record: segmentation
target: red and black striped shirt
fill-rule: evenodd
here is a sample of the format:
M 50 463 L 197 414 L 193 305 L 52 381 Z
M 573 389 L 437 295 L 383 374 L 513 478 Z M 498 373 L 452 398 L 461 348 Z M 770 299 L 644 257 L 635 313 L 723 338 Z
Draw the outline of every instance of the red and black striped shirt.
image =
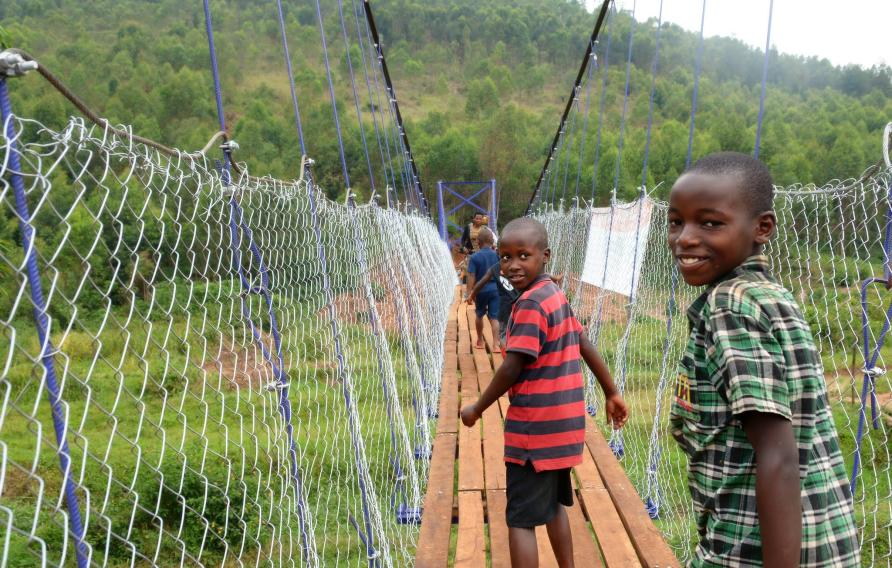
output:
M 522 464 L 529 460 L 537 471 L 567 468 L 581 463 L 585 432 L 585 414 L 583 380 L 580 363 L 580 334 L 582 329 L 562 291 L 547 275 L 542 275 L 523 293 L 514 305 L 508 329 L 507 351 L 521 353 L 533 358 L 522 370 L 517 380 L 509 390 L 510 405 L 507 413 L 505 427 L 505 461 Z

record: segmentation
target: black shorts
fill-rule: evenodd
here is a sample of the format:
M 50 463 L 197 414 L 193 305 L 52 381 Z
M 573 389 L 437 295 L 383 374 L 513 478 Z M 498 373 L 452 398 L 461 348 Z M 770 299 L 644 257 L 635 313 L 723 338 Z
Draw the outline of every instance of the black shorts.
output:
M 559 505 L 573 506 L 573 492 L 570 477 L 570 468 L 537 472 L 529 461 L 523 466 L 507 461 L 506 466 L 507 496 L 506 519 L 508 527 L 521 528 L 530 528 L 548 523 L 557 512 Z

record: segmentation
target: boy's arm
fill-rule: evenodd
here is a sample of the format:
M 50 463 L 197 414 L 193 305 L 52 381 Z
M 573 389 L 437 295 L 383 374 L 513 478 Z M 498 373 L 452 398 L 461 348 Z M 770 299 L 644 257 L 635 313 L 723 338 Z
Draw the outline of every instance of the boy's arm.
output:
M 756 472 L 756 503 L 763 547 L 763 561 L 766 568 L 799 567 L 802 532 L 802 517 L 798 463 L 799 457 L 791 421 L 777 414 L 754 412 L 745 412 L 741 417 L 743 429 L 755 452 Z
M 467 405 L 461 410 L 461 418 L 464 425 L 469 427 L 473 426 L 487 408 L 501 396 L 514 384 L 527 361 L 530 357 L 516 352 L 507 352 L 502 365 L 498 368 L 489 385 L 475 402 Z
M 486 272 L 482 278 L 473 285 L 471 291 L 468 296 L 468 301 L 473 300 L 482 287 L 492 279 L 492 270 Z
M 606 412 L 608 420 L 615 429 L 622 428 L 628 417 L 628 411 L 625 403 L 614 383 L 609 369 L 583 331 L 580 331 L 580 352 L 583 359 L 595 376 L 605 395 L 606 401 Z

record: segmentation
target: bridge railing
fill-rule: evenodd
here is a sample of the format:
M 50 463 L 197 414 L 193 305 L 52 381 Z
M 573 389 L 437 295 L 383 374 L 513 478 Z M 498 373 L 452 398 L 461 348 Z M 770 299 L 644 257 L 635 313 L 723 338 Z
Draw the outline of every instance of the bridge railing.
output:
M 307 178 L 290 182 L 242 175 L 229 179 L 224 168 L 200 155 L 166 155 L 126 137 L 73 119 L 62 132 L 4 113 L 4 136 L 0 138 L 0 198 L 3 214 L 0 254 L 0 562 L 53 565 L 343 565 L 403 566 L 412 561 L 427 473 L 447 312 L 455 281 L 451 260 L 431 220 L 374 204 L 333 203 Z

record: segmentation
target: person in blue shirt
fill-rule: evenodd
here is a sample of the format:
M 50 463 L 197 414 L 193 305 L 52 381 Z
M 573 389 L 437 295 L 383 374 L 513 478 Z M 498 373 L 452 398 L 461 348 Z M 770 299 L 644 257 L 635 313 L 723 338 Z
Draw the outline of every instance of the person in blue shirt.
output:
M 499 338 L 499 292 L 495 281 L 491 278 L 476 294 L 475 302 L 477 341 L 475 348 L 484 350 L 485 346 L 483 335 L 483 316 L 488 314 L 494 338 Z M 488 228 L 481 228 L 478 237 L 480 250 L 471 256 L 468 264 L 467 285 L 466 290 L 474 290 L 475 283 L 486 275 L 492 267 L 499 265 L 499 256 L 493 249 L 494 235 Z M 469 303 L 472 301 L 469 295 Z

